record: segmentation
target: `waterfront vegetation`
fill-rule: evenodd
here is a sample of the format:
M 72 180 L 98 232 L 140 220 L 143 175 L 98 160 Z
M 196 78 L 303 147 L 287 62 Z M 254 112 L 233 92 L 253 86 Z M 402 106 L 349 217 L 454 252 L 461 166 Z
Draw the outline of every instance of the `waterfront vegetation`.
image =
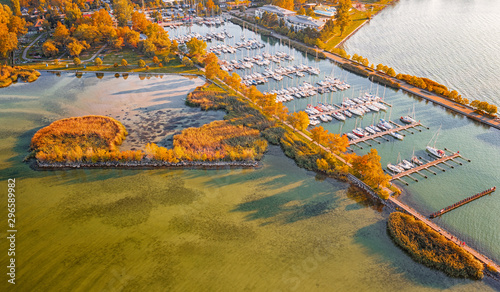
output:
M 34 152 L 36 159 L 42 161 L 79 161 L 83 160 L 94 161 L 110 153 L 116 153 L 119 146 L 125 138 L 127 134 L 125 127 L 119 122 L 113 118 L 102 116 L 85 116 L 83 117 L 74 117 L 56 121 L 36 132 L 31 141 L 31 148 Z
M 9 86 L 13 83 L 18 81 L 20 79 L 25 82 L 33 82 L 37 80 L 40 75 L 39 72 L 32 69 L 16 66 L 13 67 L 9 66 L 0 66 L 0 88 Z
M 408 253 L 413 259 L 429 267 L 440 270 L 452 277 L 476 279 L 483 279 L 483 264 L 477 260 L 469 253 L 437 232 L 433 230 L 420 220 L 416 220 L 413 216 L 404 214 L 399 212 L 395 212 L 390 214 L 388 222 L 388 230 L 395 243 Z

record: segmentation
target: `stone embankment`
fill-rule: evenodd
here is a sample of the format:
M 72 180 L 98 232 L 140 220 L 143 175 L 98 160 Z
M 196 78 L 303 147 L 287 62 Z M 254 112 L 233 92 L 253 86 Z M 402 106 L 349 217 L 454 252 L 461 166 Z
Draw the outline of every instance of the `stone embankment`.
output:
M 257 167 L 260 163 L 257 161 L 216 161 L 212 162 L 196 161 L 186 161 L 175 163 L 151 160 L 143 160 L 139 161 L 132 161 L 124 162 L 114 161 L 90 163 L 86 162 L 43 162 L 37 161 L 35 165 L 38 169 L 55 169 L 100 168 L 161 168 L 165 167 L 174 168 L 192 167 L 199 168 L 208 168 L 231 167 L 239 167 L 248 168 Z

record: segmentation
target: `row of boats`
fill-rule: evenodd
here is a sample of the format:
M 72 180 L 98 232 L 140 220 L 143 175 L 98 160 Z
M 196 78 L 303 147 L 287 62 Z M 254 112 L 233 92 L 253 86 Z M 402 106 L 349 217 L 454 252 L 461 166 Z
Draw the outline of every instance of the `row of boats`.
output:
M 392 163 L 387 164 L 387 168 L 393 172 L 394 173 L 401 173 L 405 171 L 409 170 L 420 165 L 423 165 L 423 162 L 419 160 L 417 156 L 413 155 L 411 159 L 409 160 L 404 159 L 400 162 L 396 164 L 390 164 Z
M 329 92 L 334 92 L 338 90 L 344 90 L 349 89 L 350 85 L 336 78 L 332 78 L 324 81 L 317 82 L 318 86 L 316 87 L 305 81 L 302 86 L 290 87 L 285 89 L 277 90 L 273 90 L 269 92 L 263 92 L 266 94 L 277 94 L 276 99 L 276 103 L 282 102 L 286 102 L 294 100 L 296 98 L 304 98 L 318 94 L 318 93 L 323 94 Z
M 250 39 L 246 41 L 242 41 L 238 42 L 233 46 L 225 44 L 219 44 L 215 46 L 211 46 L 208 50 L 216 55 L 227 54 L 227 53 L 232 54 L 236 53 L 236 50 L 241 48 L 245 48 L 248 50 L 254 49 L 253 50 L 265 47 L 265 45 L 255 39 Z M 229 35 L 225 32 L 223 33 L 227 35 L 228 37 Z
M 389 122 L 384 119 L 380 119 L 379 123 L 376 125 L 371 125 L 364 128 L 360 127 L 357 128 L 352 130 L 352 133 L 346 133 L 346 134 L 351 141 L 364 137 L 391 130 L 395 127 Z M 404 136 L 399 133 L 396 131 L 392 131 L 388 133 L 388 134 L 395 138 L 399 140 L 403 140 Z
M 404 159 L 400 162 L 396 164 L 393 164 L 389 163 L 386 167 L 394 173 L 401 173 L 405 171 L 409 170 L 413 168 L 424 164 L 423 162 L 419 160 L 417 156 L 413 155 L 410 161 Z M 433 156 L 439 159 L 445 157 L 446 155 L 445 151 L 442 150 L 432 146 L 427 146 L 426 151 L 430 153 Z M 398 156 L 398 160 L 399 162 L 399 158 Z
M 204 36 L 196 32 L 189 33 L 184 35 L 177 36 L 172 38 L 172 40 L 176 40 L 179 44 L 184 44 L 191 40 L 193 38 L 197 38 L 195 39 L 206 41 L 210 41 L 214 39 L 222 41 L 227 37 L 231 38 L 235 36 L 233 36 L 229 34 L 225 31 L 222 32 L 218 32 L 208 33 Z
M 254 67 L 254 65 L 263 66 L 269 66 L 273 62 L 278 64 L 283 60 L 293 60 L 294 57 L 282 52 L 278 52 L 274 55 L 267 53 L 265 53 L 251 57 L 244 57 L 243 60 L 234 60 L 229 61 L 223 60 L 219 60 L 219 64 L 221 65 L 221 69 L 227 71 L 231 71 L 234 69 L 250 69 Z M 232 47 L 228 46 L 220 44 L 222 45 L 215 46 L 212 50 L 224 50 L 222 51 L 236 50 Z M 321 72 L 318 70 L 314 69 L 312 73 L 317 75 Z M 293 71 L 297 71 L 297 67 L 291 66 Z M 304 70 L 306 70 L 313 67 L 305 66 Z

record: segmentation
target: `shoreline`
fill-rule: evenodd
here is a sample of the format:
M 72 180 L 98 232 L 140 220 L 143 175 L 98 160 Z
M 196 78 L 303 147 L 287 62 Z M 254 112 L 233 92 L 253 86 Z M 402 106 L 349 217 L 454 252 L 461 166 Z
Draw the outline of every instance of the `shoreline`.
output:
M 455 102 L 438 95 L 416 87 L 396 78 L 375 70 L 370 72 L 372 72 L 381 77 L 388 78 L 394 82 L 399 84 L 399 88 L 406 92 L 420 97 L 430 101 L 471 119 L 486 125 L 500 130 L 500 118 L 492 118 L 476 113 L 472 108 Z M 338 64 L 344 69 L 355 74 L 357 73 L 346 68 L 342 67 L 343 64 L 350 64 L 360 66 L 365 70 L 373 70 L 368 67 L 348 59 L 346 59 L 329 51 L 316 49 L 291 39 L 276 32 L 272 31 L 271 37 L 279 39 L 288 40 L 299 43 L 304 46 L 322 53 L 325 54 L 326 58 Z M 234 17 L 248 24 L 252 24 L 237 16 L 230 14 Z M 259 29 L 270 31 L 270 30 L 259 25 L 258 24 Z M 347 36 L 351 36 L 351 34 Z
M 475 113 L 473 109 L 444 98 L 432 93 L 428 92 L 423 93 L 422 90 L 395 78 L 382 73 L 378 71 L 374 71 L 377 75 L 385 78 L 389 78 L 393 81 L 398 83 L 403 91 L 431 101 L 446 108 L 489 126 L 500 129 L 500 120 L 496 121 Z M 462 242 L 457 237 L 446 231 L 438 225 L 428 220 L 420 213 L 391 195 L 389 196 L 388 200 L 384 200 L 377 196 L 373 196 L 374 191 L 363 183 L 361 184 L 353 179 L 349 179 L 350 184 L 361 187 L 368 196 L 377 199 L 384 205 L 389 208 L 390 212 L 400 209 L 425 223 L 425 224 L 451 241 L 458 245 L 457 242 Z M 500 266 L 476 250 L 467 245 L 465 246 L 459 246 L 466 250 L 485 265 L 489 265 L 495 267 L 497 271 L 500 271 Z M 316 50 L 324 53 L 327 59 L 335 62 L 340 65 L 347 63 L 362 66 L 366 71 L 369 68 L 350 60 L 341 57 L 328 51 L 322 50 Z M 500 273 L 494 273 L 489 272 L 484 274 L 500 282 Z M 289 38 L 274 31 L 270 36 L 280 39 L 288 40 Z M 233 16 L 246 23 L 247 21 L 233 15 Z M 269 30 L 258 25 L 260 29 Z M 346 70 L 355 73 L 347 69 Z
M 50 170 L 73 169 L 105 169 L 109 168 L 124 169 L 145 169 L 168 168 L 177 168 L 175 169 L 190 168 L 215 169 L 222 167 L 254 168 L 259 166 L 259 161 L 220 161 L 214 162 L 192 161 L 173 163 L 162 161 L 151 160 L 146 160 L 122 162 L 114 161 L 90 163 L 86 162 L 41 162 L 37 160 L 31 165 L 37 170 Z

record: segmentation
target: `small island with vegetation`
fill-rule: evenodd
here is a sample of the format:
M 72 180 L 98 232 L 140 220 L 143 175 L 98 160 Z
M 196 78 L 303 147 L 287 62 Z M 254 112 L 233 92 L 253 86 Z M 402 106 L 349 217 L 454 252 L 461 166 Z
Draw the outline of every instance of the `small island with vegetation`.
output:
M 20 79 L 25 82 L 33 82 L 37 80 L 40 75 L 40 73 L 34 69 L 30 69 L 17 66 L 12 67 L 10 66 L 0 66 L 0 88 L 7 87 L 13 83 L 17 82 Z
M 483 278 L 483 264 L 467 251 L 447 239 L 442 235 L 432 229 L 421 221 L 416 219 L 412 216 L 398 212 L 394 212 L 389 216 L 388 225 L 388 231 L 394 242 L 410 255 L 413 259 L 431 268 L 441 270 L 451 277 L 475 279 L 476 280 Z

